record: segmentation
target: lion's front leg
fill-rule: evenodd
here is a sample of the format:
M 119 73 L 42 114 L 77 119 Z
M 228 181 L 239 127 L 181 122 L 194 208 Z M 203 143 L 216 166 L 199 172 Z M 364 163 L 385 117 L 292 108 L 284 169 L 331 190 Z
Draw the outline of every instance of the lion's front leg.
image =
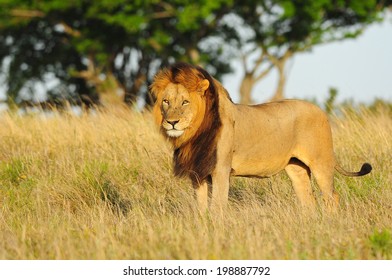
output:
M 203 181 L 202 183 L 193 183 L 193 184 L 195 191 L 196 201 L 197 199 L 198 208 L 201 213 L 205 213 L 207 211 L 208 207 L 208 185 L 207 181 Z
M 230 171 L 228 170 L 221 170 L 212 174 L 212 208 L 215 210 L 223 210 L 226 208 L 228 201 L 229 188 L 230 180 Z
M 228 201 L 230 179 L 232 159 L 233 155 L 234 127 L 235 122 L 231 119 L 230 115 L 227 115 L 229 118 L 223 122 L 222 130 L 219 137 L 217 141 L 217 159 L 216 164 L 214 170 L 211 175 L 212 179 L 212 198 L 211 205 L 213 209 L 211 210 L 217 210 L 221 212 L 227 207 Z M 227 114 L 227 112 L 222 112 L 222 114 Z

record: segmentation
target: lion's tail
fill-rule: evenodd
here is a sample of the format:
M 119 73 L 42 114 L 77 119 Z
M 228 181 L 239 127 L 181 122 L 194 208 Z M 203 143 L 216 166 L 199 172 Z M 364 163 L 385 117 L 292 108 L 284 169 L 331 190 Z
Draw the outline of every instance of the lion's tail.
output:
M 372 166 L 368 163 L 364 163 L 361 168 L 360 171 L 356 172 L 352 172 L 344 170 L 342 167 L 337 164 L 335 167 L 336 170 L 340 173 L 346 176 L 354 177 L 359 176 L 363 176 L 371 172 L 372 168 Z

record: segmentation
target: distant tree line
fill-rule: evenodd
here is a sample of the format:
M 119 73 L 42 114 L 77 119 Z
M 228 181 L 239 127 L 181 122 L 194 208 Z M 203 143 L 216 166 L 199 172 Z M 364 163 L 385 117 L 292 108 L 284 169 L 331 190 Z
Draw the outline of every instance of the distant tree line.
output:
M 279 78 L 274 99 L 284 98 L 287 61 L 298 52 L 308 51 L 316 45 L 356 37 L 370 24 L 383 18 L 386 8 L 391 5 L 392 0 L 203 0 L 196 1 L 182 0 L 103 0 L 99 1 L 79 0 L 70 1 L 58 0 L 38 1 L 0 0 L 0 73 L 6 86 L 8 104 L 39 101 L 58 103 L 66 100 L 72 103 L 92 105 L 107 102 L 125 102 L 132 105 L 140 99 L 149 105 L 152 101 L 148 93 L 148 85 L 159 68 L 180 60 L 203 66 L 217 78 L 233 71 L 231 63 L 234 58 L 241 58 L 245 73 L 241 83 L 240 92 L 242 103 L 252 103 L 252 88 L 273 69 L 277 69 Z

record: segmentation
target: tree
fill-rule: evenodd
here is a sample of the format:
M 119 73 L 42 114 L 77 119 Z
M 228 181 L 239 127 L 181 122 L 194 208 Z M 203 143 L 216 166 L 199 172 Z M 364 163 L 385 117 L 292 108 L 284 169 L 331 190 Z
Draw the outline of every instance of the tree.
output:
M 147 0 L 143 1 L 129 1 L 125 0 L 109 1 L 61 1 L 57 0 L 32 2 L 12 0 L 1 0 L 2 7 L 0 23 L 0 59 L 5 69 L 8 60 L 7 78 L 9 98 L 17 100 L 25 98 L 22 93 L 30 86 L 30 92 L 34 91 L 33 86 L 38 81 L 45 82 L 50 72 L 54 73 L 62 91 L 73 97 L 78 93 L 81 100 L 99 104 L 99 97 L 110 96 L 109 100 L 118 99 L 117 95 L 120 90 L 126 102 L 135 103 L 138 96 L 147 96 L 147 85 L 158 67 L 178 60 L 182 60 L 209 67 L 211 71 L 222 74 L 230 70 L 228 61 L 219 60 L 219 52 L 206 49 L 203 40 L 213 35 L 220 18 L 228 11 L 229 0 L 190 2 L 186 0 L 166 1 Z M 54 90 L 49 89 L 46 93 L 54 95 Z
M 292 56 L 299 52 L 309 50 L 317 44 L 358 36 L 366 25 L 378 19 L 380 11 L 392 1 L 372 0 L 218 0 L 213 1 L 205 0 L 196 1 L 182 0 L 122 0 L 100 1 L 78 0 L 71 1 L 57 0 L 40 1 L 0 0 L 0 70 L 6 77 L 9 100 L 19 101 L 33 98 L 39 84 L 50 100 L 66 99 L 77 103 L 98 104 L 102 101 L 135 103 L 141 97 L 149 103 L 147 86 L 158 68 L 179 60 L 202 65 L 217 78 L 231 71 L 230 61 L 237 49 L 242 52 L 245 74 L 241 87 L 242 103 L 251 103 L 251 89 L 273 69 L 277 69 L 280 77 L 275 98 L 282 98 L 286 79 L 286 64 Z M 58 81 L 53 85 L 47 86 L 49 80 Z
M 74 69 L 80 72 L 84 67 L 81 58 L 77 51 L 72 45 L 64 43 L 71 38 L 66 32 L 58 32 L 55 26 L 45 19 L 43 12 L 32 10 L 31 11 L 15 9 L 9 14 L 5 14 L 8 5 L 5 5 L 5 9 L 1 11 L 0 34 L 0 59 L 3 63 L 3 68 L 7 74 L 8 94 L 8 101 L 13 102 L 28 99 L 27 95 L 34 95 L 36 82 L 41 81 L 43 85 L 52 74 L 58 79 L 63 80 L 62 84 L 55 87 L 45 89 L 50 100 L 62 99 L 66 96 L 71 101 L 78 102 L 77 98 L 78 94 L 89 96 L 89 100 L 97 101 L 97 97 L 93 89 L 82 79 L 69 75 L 67 69 Z
M 366 26 L 380 19 L 381 13 L 390 2 L 371 0 L 338 1 L 332 0 L 272 0 L 260 1 L 249 0 L 245 1 L 238 1 L 234 9 L 236 15 L 243 21 L 245 28 L 251 31 L 249 36 L 244 38 L 239 30 L 233 31 L 242 51 L 242 62 L 245 72 L 240 89 L 241 103 L 252 103 L 251 92 L 256 83 L 263 79 L 273 68 L 277 69 L 278 75 L 278 84 L 273 99 L 282 99 L 284 95 L 284 89 L 287 77 L 286 70 L 287 63 L 296 53 L 310 50 L 317 45 L 350 38 L 355 38 L 360 35 Z

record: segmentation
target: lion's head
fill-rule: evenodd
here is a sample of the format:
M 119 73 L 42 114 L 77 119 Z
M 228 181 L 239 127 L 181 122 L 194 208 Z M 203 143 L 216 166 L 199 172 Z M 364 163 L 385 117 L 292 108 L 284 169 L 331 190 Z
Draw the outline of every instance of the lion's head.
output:
M 177 63 L 169 68 L 161 70 L 155 77 L 153 82 L 150 88 L 155 100 L 153 111 L 154 117 L 164 136 L 170 140 L 175 148 L 174 152 L 175 174 L 180 176 L 189 175 L 194 180 L 204 179 L 211 173 L 216 161 L 216 137 L 221 126 L 221 120 L 219 114 L 219 99 L 214 80 L 204 69 L 184 63 Z
M 151 89 L 156 101 L 153 110 L 154 116 L 157 123 L 166 137 L 167 137 L 173 142 L 176 147 L 188 141 L 197 134 L 205 119 L 206 112 L 211 106 L 211 90 L 213 90 L 213 81 L 207 72 L 200 68 L 183 63 L 178 63 L 167 69 L 160 71 L 155 77 Z

